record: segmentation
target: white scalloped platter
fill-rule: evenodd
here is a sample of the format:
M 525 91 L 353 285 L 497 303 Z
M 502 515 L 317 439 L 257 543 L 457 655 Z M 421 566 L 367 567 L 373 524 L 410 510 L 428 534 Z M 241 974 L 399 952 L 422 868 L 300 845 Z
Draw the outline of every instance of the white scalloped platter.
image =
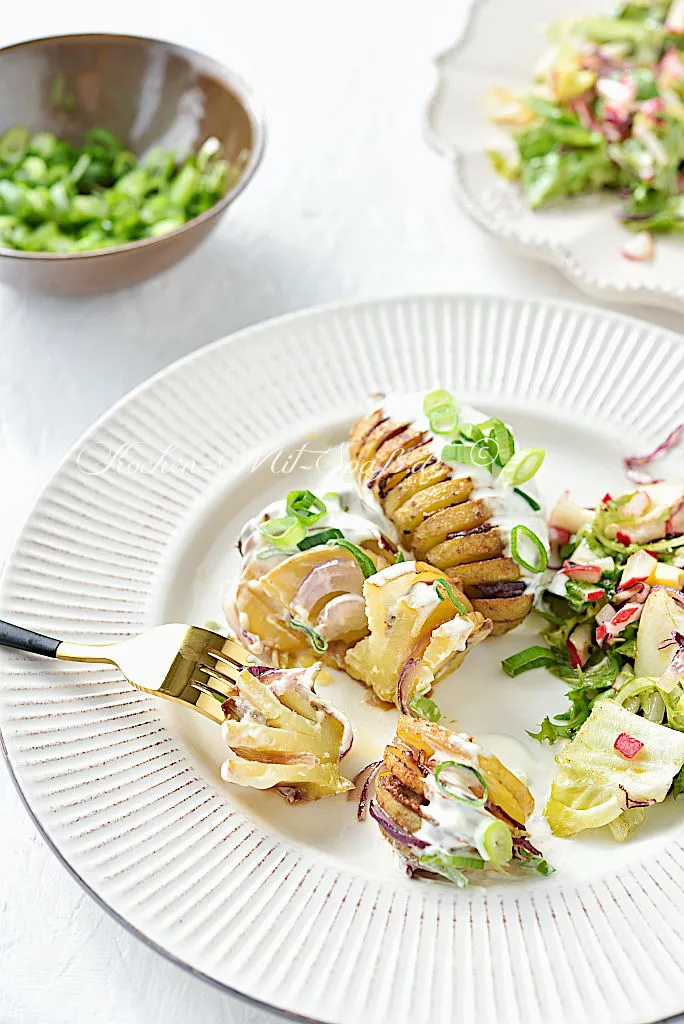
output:
M 15 652 L 1 652 L 0 724 L 9 766 L 40 830 L 86 888 L 120 920 L 161 952 L 229 990 L 300 1017 L 337 1024 L 456 1024 L 467 1021 L 482 1024 L 642 1024 L 684 1007 L 684 827 L 681 809 L 671 802 L 654 809 L 640 835 L 623 846 L 599 834 L 571 841 L 550 838 L 537 814 L 532 834 L 557 869 L 554 875 L 461 890 L 444 883 L 406 879 L 371 821 L 357 825 L 354 805 L 343 797 L 292 808 L 273 793 L 251 793 L 220 781 L 221 733 L 211 722 L 133 691 L 113 669 L 46 662 Z M 444 387 L 511 423 L 521 443 L 547 447 L 539 483 L 547 502 L 567 487 L 584 503 L 622 483 L 621 456 L 648 449 L 680 419 L 684 389 L 684 347 L 677 336 L 635 320 L 570 304 L 481 297 L 423 297 L 321 309 L 265 323 L 201 350 L 144 384 L 99 421 L 68 456 L 35 507 L 3 575 L 0 615 L 60 638 L 106 641 L 128 636 L 161 621 L 220 619 L 222 591 L 236 568 L 232 547 L 241 524 L 263 504 L 303 483 L 316 491 L 342 472 L 345 431 L 376 391 Z M 542 808 L 553 756 L 525 735 L 544 715 L 562 709 L 564 686 L 541 671 L 509 680 L 499 660 L 533 640 L 536 627 L 530 622 L 512 634 L 477 647 L 459 671 L 439 684 L 442 710 L 496 749 L 503 733 L 515 741 L 510 767 L 529 770 L 538 807 Z M 379 755 L 393 731 L 395 714 L 369 706 L 359 685 L 339 674 L 323 692 L 351 715 L 357 736 L 347 767 L 350 774 Z
M 427 131 L 432 144 L 452 162 L 454 193 L 468 214 L 488 232 L 526 255 L 554 265 L 586 295 L 604 302 L 637 303 L 684 311 L 684 238 L 656 236 L 655 256 L 647 263 L 626 259 L 620 252 L 630 235 L 618 221 L 619 200 L 608 197 L 581 197 L 535 211 L 529 209 L 516 184 L 507 182 L 494 172 L 484 152 L 489 149 L 512 150 L 511 133 L 487 120 L 483 98 L 492 87 L 503 86 L 523 90 L 529 87 L 535 63 L 547 47 L 544 32 L 547 25 L 561 18 L 612 11 L 616 3 L 606 0 L 474 0 L 464 36 L 436 60 L 438 83 L 427 110 Z

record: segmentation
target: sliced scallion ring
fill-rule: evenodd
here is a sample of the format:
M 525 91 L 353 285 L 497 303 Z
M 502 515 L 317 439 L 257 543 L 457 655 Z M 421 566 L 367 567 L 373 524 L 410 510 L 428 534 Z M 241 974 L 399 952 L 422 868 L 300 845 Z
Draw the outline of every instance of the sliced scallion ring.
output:
M 511 831 L 505 823 L 499 819 L 493 819 L 489 821 L 483 821 L 475 833 L 475 845 L 484 859 L 490 862 L 495 866 L 502 866 L 510 861 L 513 855 L 513 847 Z
M 355 558 L 361 570 L 365 580 L 376 574 L 377 570 L 375 564 L 368 554 L 356 545 L 345 539 L 336 539 L 331 542 L 331 546 L 335 546 L 344 548 L 350 552 Z
M 548 553 L 542 541 L 533 531 L 523 524 L 518 524 L 511 529 L 510 544 L 512 557 L 524 568 L 533 573 L 541 573 L 548 567 Z M 520 540 L 524 537 L 531 543 L 538 553 L 538 561 L 535 565 L 525 559 L 520 552 Z
M 423 411 L 425 415 L 429 417 L 432 411 L 436 408 L 447 406 L 455 406 L 455 402 L 454 397 L 451 392 L 441 389 L 437 389 L 426 394 L 423 401 Z
M 304 551 L 330 542 L 339 539 L 345 539 L 342 531 L 337 528 L 330 528 L 305 536 L 302 540 L 298 542 L 297 546 L 300 551 Z
M 467 608 L 461 601 L 457 599 L 450 583 L 444 578 L 439 578 L 434 584 L 437 595 L 440 601 L 448 599 L 461 614 L 466 615 L 468 612 Z
M 411 700 L 409 704 L 409 708 L 416 716 L 427 720 L 436 724 L 441 718 L 441 712 L 437 704 L 425 695 L 416 695 Z
M 306 528 L 303 522 L 293 515 L 286 516 L 270 519 L 258 524 L 259 532 L 271 542 L 272 546 L 280 550 L 294 549 L 306 534 Z
M 528 482 L 537 472 L 545 459 L 545 450 L 541 448 L 524 448 L 514 454 L 504 466 L 498 478 L 501 483 L 506 486 L 516 486 Z
M 289 624 L 292 629 L 298 630 L 306 634 L 312 647 L 317 653 L 321 653 L 327 650 L 328 644 L 326 639 L 312 627 L 305 623 L 295 618 L 291 618 Z
M 287 497 L 286 506 L 287 514 L 294 516 L 308 526 L 312 526 L 327 514 L 327 507 L 321 499 L 308 490 L 296 490 L 289 493 Z
M 442 850 L 435 850 L 421 854 L 418 861 L 422 867 L 431 872 L 441 875 L 454 883 L 460 888 L 466 887 L 469 883 L 467 878 L 453 860 L 458 859 Z M 469 867 L 485 866 L 479 858 L 472 857 L 473 864 L 462 866 Z
M 405 556 L 404 554 L 400 549 L 397 553 L 395 560 L 395 564 L 401 563 L 405 561 Z
M 515 446 L 515 442 L 512 434 L 509 428 L 499 418 L 491 418 L 477 425 L 483 435 L 488 431 L 488 435 L 496 447 L 495 460 L 502 467 L 508 463 L 514 454 Z
M 481 772 L 471 765 L 450 760 L 439 763 L 435 769 L 434 774 L 435 782 L 441 793 L 448 797 L 476 807 L 484 806 L 488 798 L 488 786 Z M 483 794 L 480 798 L 470 791 L 467 787 L 463 787 L 463 793 L 454 792 L 440 779 L 446 769 L 457 769 L 471 774 L 483 790 Z

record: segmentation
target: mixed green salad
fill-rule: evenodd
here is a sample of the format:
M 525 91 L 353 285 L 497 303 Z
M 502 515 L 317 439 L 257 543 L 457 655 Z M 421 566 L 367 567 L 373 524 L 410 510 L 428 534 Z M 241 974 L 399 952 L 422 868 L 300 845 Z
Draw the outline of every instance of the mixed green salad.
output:
M 17 125 L 0 136 L 0 246 L 31 252 L 74 253 L 119 245 L 168 233 L 214 205 L 237 180 L 238 169 L 219 157 L 220 141 L 210 136 L 196 152 L 182 159 L 170 150 L 158 146 L 139 159 L 118 138 L 101 127 L 88 130 L 79 149 L 47 132 L 31 133 Z
M 494 90 L 488 97 L 491 118 L 516 127 L 514 153 L 489 152 L 494 169 L 507 179 L 519 181 L 529 205 L 535 209 L 557 198 L 609 189 L 618 191 L 625 199 L 620 217 L 627 228 L 642 234 L 626 246 L 623 254 L 637 260 L 650 257 L 649 231 L 667 232 L 684 231 L 684 201 L 682 171 L 684 159 L 684 0 L 640 0 L 620 4 L 612 15 L 567 19 L 553 25 L 549 31 L 552 47 L 535 71 L 533 84 L 527 94 L 518 96 L 505 89 Z
M 542 742 L 572 741 L 556 759 L 561 767 L 545 812 L 554 831 L 563 836 L 610 822 L 616 838 L 624 838 L 642 822 L 646 805 L 663 800 L 672 785 L 675 797 L 684 792 L 684 481 L 684 458 L 681 464 L 681 475 L 667 480 L 653 476 L 653 469 L 676 456 L 684 439 L 684 427 L 679 427 L 650 455 L 625 460 L 625 470 L 636 484 L 630 492 L 617 497 L 607 493 L 594 509 L 583 508 L 563 495 L 549 516 L 549 529 L 555 563 L 534 606 L 547 623 L 543 635 L 547 645 L 534 645 L 506 659 L 501 665 L 511 677 L 542 666 L 569 684 L 567 709 L 545 719 L 531 735 Z

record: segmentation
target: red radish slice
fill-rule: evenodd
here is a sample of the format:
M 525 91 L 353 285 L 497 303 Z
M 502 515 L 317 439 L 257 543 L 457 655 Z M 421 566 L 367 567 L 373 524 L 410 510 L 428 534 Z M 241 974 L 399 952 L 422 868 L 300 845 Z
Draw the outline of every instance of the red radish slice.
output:
M 651 506 L 652 502 L 648 494 L 644 491 L 637 491 L 626 504 L 620 508 L 620 515 L 624 518 L 639 518 L 645 514 Z
M 610 493 L 606 492 L 603 497 L 602 500 L 602 504 L 606 504 L 611 501 L 612 501 L 612 497 Z
M 602 572 L 600 566 L 588 565 L 574 565 L 569 561 L 565 561 L 561 570 L 568 578 L 593 583 L 597 583 L 600 579 Z
M 682 497 L 670 508 L 670 515 L 666 523 L 666 535 L 677 535 L 684 534 L 684 497 Z
M 666 29 L 670 32 L 677 35 L 684 34 L 684 0 L 674 0 L 670 7 L 669 11 L 666 18 L 665 25 Z
M 571 534 L 575 533 L 584 525 L 593 519 L 594 512 L 583 508 L 569 499 L 569 492 L 565 491 L 559 499 L 549 517 L 549 525 L 567 531 Z
M 623 531 L 617 531 L 616 538 L 618 542 L 628 547 L 632 542 L 629 534 L 628 534 Z
M 653 240 L 651 234 L 646 231 L 642 231 L 635 234 L 624 243 L 621 252 L 624 257 L 632 261 L 648 261 L 652 259 L 655 251 Z
M 645 551 L 639 551 L 632 554 L 628 559 L 623 570 L 618 588 L 618 590 L 625 590 L 633 587 L 638 583 L 645 583 L 653 571 L 657 564 L 657 559 L 650 555 Z
M 644 745 L 641 741 L 624 732 L 619 734 L 614 743 L 614 749 L 624 757 L 631 760 L 643 749 Z
M 620 635 L 626 627 L 639 619 L 642 611 L 642 605 L 634 603 L 627 603 L 615 613 L 610 620 L 601 622 L 597 627 L 596 632 L 596 639 L 600 646 L 604 646 L 610 640 Z
M 644 582 L 638 582 L 631 586 L 623 590 L 622 588 L 613 600 L 621 604 L 627 601 L 631 601 L 635 603 L 642 604 L 645 602 L 652 587 Z
M 577 626 L 572 632 L 566 641 L 566 645 L 570 659 L 572 668 L 583 668 L 588 659 L 592 642 L 592 628 L 591 623 L 585 622 Z
M 595 602 L 601 600 L 605 597 L 605 589 L 601 587 L 597 587 L 593 589 L 586 592 L 586 600 L 589 602 Z

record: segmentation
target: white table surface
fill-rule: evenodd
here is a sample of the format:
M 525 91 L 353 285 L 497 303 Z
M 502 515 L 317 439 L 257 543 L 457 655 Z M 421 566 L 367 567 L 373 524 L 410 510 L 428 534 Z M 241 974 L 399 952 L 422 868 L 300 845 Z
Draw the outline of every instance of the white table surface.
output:
M 37 494 L 63 454 L 95 417 L 150 374 L 204 343 L 262 319 L 328 301 L 424 291 L 484 291 L 583 299 L 556 271 L 514 256 L 483 235 L 451 202 L 447 169 L 423 142 L 421 116 L 433 82 L 431 58 L 460 34 L 466 16 L 466 0 L 347 0 L 343 5 L 311 0 L 120 0 L 106 4 L 72 0 L 3 3 L 0 46 L 35 36 L 78 31 L 115 31 L 166 37 L 207 52 L 245 75 L 264 103 L 270 128 L 265 160 L 253 183 L 205 247 L 166 275 L 123 293 L 84 300 L 61 300 L 18 294 L 0 285 L 0 476 L 5 482 L 0 499 L 0 551 L 8 546 Z M 96 906 L 46 848 L 25 812 L 3 766 L 0 781 L 0 1024 L 265 1024 L 277 1018 L 215 990 L 150 951 Z M 633 312 L 666 326 L 683 329 L 680 315 L 631 308 Z

